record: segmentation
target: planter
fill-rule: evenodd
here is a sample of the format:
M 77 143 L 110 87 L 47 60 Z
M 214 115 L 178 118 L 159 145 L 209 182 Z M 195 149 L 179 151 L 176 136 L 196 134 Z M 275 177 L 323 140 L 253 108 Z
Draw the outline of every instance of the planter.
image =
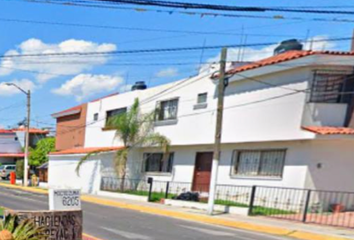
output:
M 345 209 L 345 207 L 341 204 L 331 204 L 330 207 L 330 209 L 334 214 L 343 212 Z

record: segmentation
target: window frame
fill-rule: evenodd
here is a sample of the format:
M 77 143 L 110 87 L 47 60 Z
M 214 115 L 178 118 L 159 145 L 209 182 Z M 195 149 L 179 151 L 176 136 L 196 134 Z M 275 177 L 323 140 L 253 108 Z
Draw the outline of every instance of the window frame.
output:
M 127 112 L 128 108 L 127 110 L 127 107 L 121 107 L 123 108 L 119 108 L 108 110 L 105 112 L 105 124 L 104 128 L 105 130 L 109 130 L 113 128 L 109 126 L 108 125 L 109 118 L 114 116 L 122 114 Z M 120 110 L 121 110 L 124 112 L 116 114 L 112 116 L 108 116 L 109 111 L 110 112 L 117 111 Z
M 206 104 L 207 102 L 208 96 L 208 92 L 202 92 L 204 93 L 199 93 L 197 96 L 197 103 L 195 104 Z M 205 94 L 205 101 L 201 102 L 200 101 L 200 97 L 204 96 Z
M 155 118 L 155 121 L 158 122 L 176 122 L 178 119 L 179 100 L 179 97 L 174 97 L 176 98 L 171 98 L 159 101 L 157 103 Z M 165 102 L 170 102 L 172 101 L 177 101 L 176 109 L 175 118 L 164 119 L 160 119 L 162 108 L 162 104 Z
M 147 171 L 147 167 L 148 159 L 147 155 L 150 154 L 150 155 L 157 154 L 161 154 L 163 159 L 163 152 L 143 152 L 142 158 L 143 157 L 142 173 L 149 175 L 171 175 L 173 171 L 175 154 L 174 152 L 170 152 L 168 158 L 169 163 L 167 164 L 170 166 L 167 166 L 167 171 Z M 163 169 L 163 166 L 161 166 L 159 166 L 159 169 Z M 160 161 L 160 165 L 161 165 L 161 163 Z M 160 160 L 161 161 L 162 161 L 162 159 Z
M 99 113 L 94 113 L 93 117 L 93 121 L 98 121 L 99 117 Z
M 285 148 L 274 148 L 270 149 L 235 149 L 232 154 L 232 156 L 230 172 L 231 177 L 241 178 L 254 179 L 272 179 L 279 180 L 283 179 L 284 170 L 286 163 L 287 153 L 287 149 Z M 241 174 L 237 173 L 237 169 L 240 159 L 240 154 L 243 152 L 260 152 L 260 153 L 262 157 L 262 153 L 267 152 L 283 152 L 284 155 L 281 166 L 280 173 L 279 175 L 261 175 L 259 174 L 261 169 L 262 164 L 262 160 L 261 158 L 259 162 L 257 175 L 249 175 Z
M 314 70 L 312 75 L 311 90 L 309 96 L 308 102 L 310 103 L 319 104 L 341 104 L 345 103 L 344 100 L 344 95 L 339 93 L 346 91 L 345 90 L 348 76 L 352 75 L 351 74 L 347 72 L 340 72 L 332 70 Z M 336 97 L 338 99 L 335 101 L 331 101 L 331 100 L 335 94 L 330 91 L 325 91 L 330 87 L 332 88 L 332 92 L 334 92 L 336 86 L 340 86 L 338 93 Z M 335 78 L 335 77 L 342 78 L 342 83 L 333 83 L 330 85 L 328 84 L 332 83 L 328 80 L 332 77 Z M 318 85 L 318 80 L 317 80 L 319 75 L 323 75 L 327 77 L 324 81 L 323 85 Z M 325 89 L 323 92 L 319 91 L 315 92 L 315 89 L 319 89 L 317 88 L 321 88 Z

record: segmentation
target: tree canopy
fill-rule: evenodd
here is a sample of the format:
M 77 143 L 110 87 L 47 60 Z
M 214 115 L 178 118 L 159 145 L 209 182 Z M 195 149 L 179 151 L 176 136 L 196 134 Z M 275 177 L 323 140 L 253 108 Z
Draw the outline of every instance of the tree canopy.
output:
M 55 151 L 55 138 L 44 138 L 40 140 L 39 140 L 35 148 L 31 148 L 30 151 L 29 161 L 29 165 L 34 166 L 39 166 L 48 161 L 48 153 Z

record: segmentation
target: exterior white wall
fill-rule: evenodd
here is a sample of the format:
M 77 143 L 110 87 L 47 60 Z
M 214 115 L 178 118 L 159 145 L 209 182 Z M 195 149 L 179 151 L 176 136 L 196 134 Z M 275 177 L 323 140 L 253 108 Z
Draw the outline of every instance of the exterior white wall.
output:
M 17 140 L 15 140 L 16 134 L 14 133 L 7 133 L 5 134 L 0 134 L 0 153 L 17 153 L 22 152 L 22 150 L 20 142 Z
M 303 68 L 263 76 L 262 81 L 275 85 L 281 85 L 281 87 L 274 87 L 261 83 L 247 80 L 230 83 L 225 94 L 225 105 L 222 142 L 227 143 L 304 139 L 312 139 L 314 134 L 301 130 L 302 117 L 307 97 L 306 93 L 293 91 L 288 89 L 304 90 L 308 88 L 308 80 L 312 73 L 310 68 Z M 130 92 L 106 98 L 88 104 L 87 125 L 85 147 L 92 147 L 122 145 L 114 136 L 114 131 L 103 131 L 106 111 L 131 106 L 135 98 L 139 97 L 141 104 L 141 111 L 147 113 L 154 110 L 158 101 L 176 98 L 179 99 L 177 124 L 160 124 L 155 127 L 156 131 L 168 137 L 173 145 L 195 145 L 212 144 L 214 139 L 217 99 L 215 81 L 211 80 L 209 76 L 198 76 L 193 78 L 141 91 Z M 208 92 L 207 108 L 202 109 L 194 109 L 197 99 L 197 94 Z M 99 121 L 93 122 L 94 113 L 99 113 Z
M 311 142 L 310 149 L 311 147 L 311 153 L 308 157 L 308 163 L 309 161 L 306 183 L 306 188 L 317 189 L 324 189 L 354 192 L 354 140 L 334 140 L 320 140 Z
M 221 155 L 218 177 L 218 184 L 223 184 L 241 186 L 267 186 L 274 187 L 314 189 L 319 190 L 342 191 L 354 192 L 354 177 L 353 140 L 307 140 L 303 141 L 264 142 L 254 143 L 232 144 L 223 145 Z M 100 187 L 101 177 L 116 177 L 113 166 L 113 161 L 114 153 L 105 153 L 93 157 L 81 166 L 80 176 L 77 176 L 75 169 L 79 160 L 81 159 L 82 155 L 62 156 L 50 156 L 49 169 L 49 188 L 80 188 L 84 192 L 93 193 L 97 193 Z M 148 177 L 153 177 L 155 181 L 168 181 L 181 183 L 185 183 L 184 187 L 190 187 L 193 180 L 196 155 L 199 152 L 212 152 L 212 145 L 204 146 L 172 147 L 171 152 L 174 152 L 174 160 L 172 173 L 144 173 L 143 153 L 158 151 L 155 149 L 141 149 L 130 155 L 128 162 L 128 173 L 127 178 L 132 179 L 145 179 Z M 285 163 L 282 178 L 252 177 L 242 177 L 233 174 L 233 161 L 232 157 L 235 150 L 253 150 L 286 149 Z
M 348 104 L 328 103 L 309 103 L 305 105 L 304 111 L 303 126 L 326 126 L 343 127 L 345 122 L 347 110 L 348 108 Z
M 101 173 L 101 163 L 100 159 L 104 157 L 93 156 L 81 166 L 79 177 L 75 170 L 79 161 L 85 155 L 74 155 L 62 156 L 58 157 L 53 155 L 49 157 L 48 176 L 48 187 L 52 189 L 80 189 L 84 193 L 90 193 L 94 194 L 98 192 L 100 187 Z

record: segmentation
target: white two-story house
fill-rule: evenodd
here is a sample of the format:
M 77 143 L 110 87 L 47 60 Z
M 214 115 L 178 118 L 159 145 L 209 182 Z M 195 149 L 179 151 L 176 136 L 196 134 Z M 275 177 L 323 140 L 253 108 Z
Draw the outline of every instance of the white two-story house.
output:
M 248 186 L 256 185 L 329 190 L 354 191 L 354 93 L 354 54 L 349 52 L 289 51 L 260 61 L 239 66 L 231 64 L 227 73 L 229 79 L 225 94 L 221 155 L 217 184 L 243 185 Z M 154 130 L 168 137 L 171 142 L 171 152 L 168 161 L 162 161 L 162 153 L 156 148 L 138 148 L 129 156 L 128 167 L 128 178 L 143 179 L 152 176 L 155 180 L 192 183 L 192 189 L 209 188 L 216 119 L 217 93 L 217 77 L 211 72 L 202 72 L 197 76 L 156 87 L 118 94 L 87 103 L 83 146 L 59 151 L 50 155 L 49 168 L 49 187 L 60 187 L 80 188 L 85 192 L 95 193 L 99 190 L 102 177 L 114 175 L 113 164 L 114 150 L 122 147 L 120 140 L 115 138 L 115 131 L 105 128 L 108 117 L 127 111 L 136 98 L 140 98 L 141 111 L 147 113 L 158 109 Z M 97 150 L 107 151 L 93 156 L 82 166 L 80 176 L 76 174 L 75 169 L 80 159 L 88 153 Z

